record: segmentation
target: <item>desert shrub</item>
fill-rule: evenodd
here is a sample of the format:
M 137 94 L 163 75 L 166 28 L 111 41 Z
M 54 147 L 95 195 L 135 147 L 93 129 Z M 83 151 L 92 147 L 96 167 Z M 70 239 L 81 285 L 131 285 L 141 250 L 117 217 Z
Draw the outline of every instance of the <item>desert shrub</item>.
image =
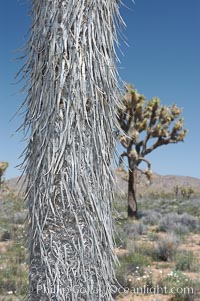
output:
M 16 212 L 13 217 L 13 222 L 16 224 L 23 224 L 25 220 L 26 216 L 26 212 L 22 211 L 23 212 Z
M 180 215 L 180 219 L 182 224 L 187 227 L 188 227 L 190 231 L 193 231 L 197 229 L 198 225 L 198 219 L 195 217 L 187 213 L 183 213 L 185 214 Z
M 135 227 L 134 232 L 137 236 L 137 234 L 140 235 L 145 235 L 147 232 L 147 228 L 148 230 L 147 226 L 142 223 L 137 223 L 139 224 L 135 224 Z
M 123 225 L 123 231 L 126 237 L 127 235 L 129 238 L 133 238 L 137 235 L 135 234 L 136 224 L 134 223 L 127 223 Z
M 147 233 L 147 228 L 148 230 L 147 226 L 142 223 L 128 223 L 124 225 L 123 229 L 126 236 L 130 239 L 135 238 L 140 235 L 143 235 Z
M 157 225 L 162 216 L 160 213 L 152 210 L 144 210 L 146 211 L 142 211 L 140 214 L 141 219 L 144 224 L 155 225 Z
M 160 221 L 159 226 L 159 230 L 165 232 L 169 232 L 173 231 L 177 233 L 178 234 L 185 234 L 189 232 L 190 231 L 194 231 L 198 226 L 198 219 L 195 217 L 189 214 L 185 213 L 181 215 L 180 215 L 176 213 L 167 213 Z
M 182 235 L 187 235 L 190 231 L 188 227 L 180 223 L 176 223 L 178 224 L 174 224 L 174 226 L 173 231 L 177 234 L 181 236 Z
M 13 292 L 14 300 L 22 300 L 22 295 L 26 295 L 28 282 L 27 265 L 27 251 L 25 247 L 25 241 L 20 237 L 24 237 L 24 227 L 18 226 L 10 225 L 10 229 L 7 224 L 3 224 L 2 228 L 5 232 L 4 235 L 4 239 L 12 238 L 12 243 L 6 244 L 6 252 L 3 252 L 0 257 L 0 294 L 7 294 L 8 291 Z
M 175 296 L 174 295 L 171 299 L 171 301 L 197 301 L 198 299 L 197 300 L 194 294 L 187 294 L 189 293 L 184 294 L 176 293 Z
M 170 272 L 165 278 L 160 280 L 158 283 L 159 287 L 165 289 L 169 292 L 173 287 L 173 292 L 174 294 L 170 300 L 173 301 L 195 301 L 200 299 L 196 299 L 197 295 L 197 292 L 199 284 L 191 280 L 185 275 L 180 271 L 174 271 Z
M 19 270 L 17 274 L 12 274 L 12 270 L 5 273 L 4 271 L 1 271 L 0 280 L 0 294 L 4 295 L 5 294 L 9 291 L 11 291 L 15 293 L 15 297 L 18 296 L 23 297 L 21 296 L 25 296 L 27 293 L 28 283 L 27 281 L 28 277 L 27 273 L 23 271 L 18 269 Z M 5 299 L 0 299 L 0 300 L 4 300 Z M 21 301 L 22 299 L 20 297 L 20 299 Z M 18 300 L 18 299 L 14 299 L 14 300 Z
M 178 218 L 176 213 L 171 213 L 166 215 L 160 220 L 159 225 L 159 231 L 168 232 L 168 231 L 172 231 L 174 224 L 177 223 L 177 218 Z
M 127 222 L 125 223 L 117 224 L 115 228 L 116 235 L 115 236 L 116 245 L 119 247 L 126 247 L 128 239 L 129 240 L 135 240 L 140 235 L 146 234 L 148 229 L 147 226 L 142 223 L 139 223 Z
M 176 235 L 172 233 L 166 235 L 162 238 L 157 241 L 155 248 L 155 255 L 159 260 L 168 261 L 172 260 L 176 254 L 176 252 L 179 241 Z
M 159 239 L 159 235 L 157 233 L 153 232 L 148 232 L 148 240 L 151 241 L 157 241 Z
M 186 212 L 191 215 L 193 216 L 200 217 L 200 197 L 199 199 L 195 199 L 187 200 L 182 201 L 181 206 L 180 205 L 177 211 L 177 213 L 182 214 Z
M 150 257 L 154 259 L 155 257 L 155 250 L 154 246 L 152 242 L 148 242 L 147 241 L 143 242 L 135 243 L 135 252 L 136 252 L 145 256 L 146 256 Z
M 21 296 L 26 294 L 27 290 L 27 281 L 28 277 L 27 272 L 23 271 L 23 270 L 21 267 L 14 265 L 11 266 L 5 270 L 3 270 L 1 271 L 0 280 L 0 294 L 4 294 L 8 292 L 9 291 L 15 292 L 15 294 Z
M 139 277 L 143 275 L 144 273 L 144 268 L 150 265 L 150 261 L 151 262 L 149 258 L 139 253 L 135 252 L 133 252 L 128 255 L 124 256 L 123 257 L 119 259 L 120 265 L 117 269 L 116 272 L 116 278 L 119 286 L 121 286 L 125 287 L 129 286 L 128 277 L 129 275 L 134 274 L 138 276 Z
M 169 205 L 168 203 L 164 203 L 163 205 L 162 203 L 161 209 L 160 209 L 163 215 L 164 214 L 168 214 L 168 213 L 173 211 L 174 207 L 173 209 L 173 206 Z
M 124 248 L 126 247 L 127 239 L 125 233 L 123 229 L 123 226 L 122 226 L 118 224 L 115 227 L 115 243 L 116 247 Z
M 173 198 L 173 194 L 172 192 L 160 191 L 151 191 L 148 195 L 151 200 L 156 200 L 160 199 L 165 200 L 171 199 Z
M 10 231 L 5 230 L 0 236 L 0 241 L 3 241 L 1 242 L 11 240 L 12 236 Z
M 119 259 L 120 263 L 120 266 L 118 270 L 119 271 L 128 276 L 128 275 L 137 271 L 137 272 L 140 276 L 143 275 L 144 271 L 144 267 L 148 266 L 151 262 L 149 258 L 137 252 L 133 252 L 128 255 L 126 255 Z
M 194 256 L 193 252 L 189 251 L 182 251 L 181 253 L 177 254 L 176 259 L 176 268 L 177 270 L 186 271 L 191 271 L 193 272 L 198 271 L 199 267 L 199 263 L 197 259 Z
M 1 222 L 12 222 L 13 210 L 13 201 L 9 199 L 10 200 L 0 200 L 0 218 Z

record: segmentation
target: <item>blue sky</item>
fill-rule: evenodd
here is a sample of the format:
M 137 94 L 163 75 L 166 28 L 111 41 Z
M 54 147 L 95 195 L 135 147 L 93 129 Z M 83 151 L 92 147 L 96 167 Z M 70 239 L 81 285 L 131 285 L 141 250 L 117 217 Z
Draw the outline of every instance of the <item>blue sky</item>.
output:
M 119 67 L 120 74 L 124 81 L 134 84 L 137 90 L 149 99 L 157 95 L 165 105 L 169 105 L 174 103 L 183 108 L 183 115 L 185 119 L 185 126 L 189 131 L 184 143 L 174 144 L 159 148 L 148 157 L 152 164 L 152 169 L 156 172 L 162 174 L 172 174 L 192 176 L 200 178 L 200 149 L 199 136 L 200 103 L 199 98 L 200 92 L 200 41 L 199 37 L 200 25 L 200 0 L 135 0 L 135 5 L 129 0 L 123 1 L 129 8 L 121 7 L 121 13 L 128 27 L 124 32 L 129 48 L 121 40 L 121 46 L 124 56 L 120 55 L 121 63 Z M 0 100 L 1 104 L 0 117 L 0 137 L 1 141 L 0 154 L 0 160 L 9 162 L 10 166 L 6 173 L 6 179 L 19 175 L 20 171 L 13 167 L 20 163 L 19 157 L 25 145 L 20 134 L 15 134 L 15 129 L 22 123 L 22 118 L 18 117 L 9 123 L 10 119 L 16 111 L 25 96 L 20 94 L 20 85 L 13 84 L 15 81 L 14 77 L 21 64 L 13 59 L 21 54 L 15 51 L 24 44 L 25 40 L 24 36 L 28 29 L 31 20 L 28 15 L 30 4 L 27 0 L 7 0 L 1 2 L 0 21 L 0 35 L 1 39 L 0 54 Z

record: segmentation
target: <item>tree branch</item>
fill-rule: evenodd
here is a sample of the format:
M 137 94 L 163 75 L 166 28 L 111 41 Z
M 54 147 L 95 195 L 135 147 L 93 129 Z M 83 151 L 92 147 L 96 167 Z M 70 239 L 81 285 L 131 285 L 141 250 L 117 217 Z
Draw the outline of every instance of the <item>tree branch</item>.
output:
M 138 161 L 143 161 L 147 164 L 149 171 L 151 169 L 151 165 L 150 161 L 145 158 L 141 157 L 140 158 L 139 156 Z
M 128 153 L 126 152 L 124 152 L 120 155 L 119 160 L 119 166 L 124 162 L 123 157 L 128 157 Z
M 169 138 L 165 139 L 161 137 L 158 138 L 156 142 L 143 153 L 141 154 L 144 156 L 145 156 L 150 153 L 158 147 L 162 145 L 166 145 L 170 143 L 177 143 L 177 140 L 173 139 L 171 139 L 171 135 Z

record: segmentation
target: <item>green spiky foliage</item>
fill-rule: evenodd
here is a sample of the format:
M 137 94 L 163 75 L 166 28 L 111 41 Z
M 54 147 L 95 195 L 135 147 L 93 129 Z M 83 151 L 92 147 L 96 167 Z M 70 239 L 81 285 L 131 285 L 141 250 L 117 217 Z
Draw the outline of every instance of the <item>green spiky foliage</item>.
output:
M 85 300 L 89 301 L 104 300 L 112 300 L 111 284 L 114 275 L 113 262 L 115 258 L 113 247 L 112 205 L 113 197 L 113 162 L 115 143 L 113 129 L 117 123 L 114 106 L 118 105 L 118 77 L 115 66 L 116 59 L 114 45 L 117 41 L 116 22 L 122 22 L 119 13 L 119 1 L 113 0 L 85 0 L 81 1 L 73 0 L 33 0 L 32 15 L 33 19 L 27 49 L 27 61 L 22 70 L 22 75 L 27 81 L 26 87 L 27 93 L 25 104 L 27 110 L 23 128 L 27 129 L 30 134 L 29 142 L 25 151 L 25 159 L 23 166 L 27 181 L 26 200 L 29 211 L 28 219 L 29 263 L 29 287 L 28 300 L 60 300 Z
M 141 162 L 145 162 L 147 165 L 147 169 L 142 171 L 150 181 L 152 175 L 151 164 L 145 157 L 160 146 L 183 141 L 187 132 L 183 127 L 184 120 L 181 116 L 181 109 L 175 104 L 168 106 L 162 105 L 159 98 L 154 98 L 149 101 L 146 100 L 144 96 L 140 94 L 134 89 L 132 85 L 128 84 L 125 86 L 126 90 L 123 100 L 123 106 L 117 109 L 118 121 L 122 131 L 118 133 L 118 138 L 123 147 L 127 150 L 120 155 L 120 164 L 124 163 L 123 158 L 127 157 L 128 161 L 129 176 L 128 185 L 128 217 L 137 217 L 136 183 L 136 172 Z

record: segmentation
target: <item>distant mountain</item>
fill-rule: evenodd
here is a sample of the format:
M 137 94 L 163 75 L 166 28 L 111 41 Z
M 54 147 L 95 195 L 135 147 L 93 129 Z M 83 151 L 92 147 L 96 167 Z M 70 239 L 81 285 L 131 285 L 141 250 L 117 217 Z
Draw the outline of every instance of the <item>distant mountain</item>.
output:
M 165 175 L 153 174 L 153 179 L 151 184 L 149 184 L 145 176 L 141 172 L 138 176 L 138 180 L 137 187 L 138 193 L 147 194 L 153 192 L 168 192 L 173 191 L 173 189 L 176 185 L 180 187 L 191 187 L 196 193 L 200 194 L 200 179 L 192 177 L 187 176 L 169 175 Z M 116 171 L 116 185 L 115 190 L 124 194 L 128 193 L 127 192 L 128 186 L 128 174 L 125 172 L 120 172 Z M 20 180 L 18 176 L 17 177 L 7 180 L 6 183 L 10 190 L 17 192 L 21 191 L 22 192 L 24 191 L 24 187 L 22 185 L 24 178 L 23 176 Z
M 13 191 L 17 193 L 19 192 L 23 193 L 25 189 L 24 180 L 25 178 L 23 177 L 19 178 L 21 177 L 16 177 L 5 181 L 5 183 L 11 191 Z
M 154 173 L 153 175 L 152 182 L 150 185 L 146 178 L 143 174 L 139 173 L 137 179 L 138 177 L 137 184 L 137 189 L 138 193 L 142 193 L 143 195 L 147 195 L 152 192 L 160 193 L 162 192 L 167 193 L 172 192 L 175 186 L 190 188 L 194 190 L 196 194 L 200 194 L 200 179 L 192 177 L 187 176 L 169 175 L 161 175 Z M 128 174 L 125 172 L 118 172 L 117 170 L 116 175 L 116 191 L 126 194 L 127 193 L 128 185 Z

